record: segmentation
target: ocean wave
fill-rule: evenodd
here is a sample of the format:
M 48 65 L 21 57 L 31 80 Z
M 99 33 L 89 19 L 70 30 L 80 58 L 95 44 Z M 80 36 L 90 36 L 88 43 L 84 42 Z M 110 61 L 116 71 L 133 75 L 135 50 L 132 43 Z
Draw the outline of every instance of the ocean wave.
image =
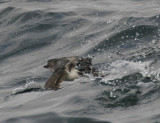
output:
M 0 114 L 1 121 L 5 123 L 24 122 L 65 122 L 69 123 L 78 122 L 108 123 L 108 121 L 121 123 L 158 121 L 159 104 L 160 100 L 159 96 L 160 86 L 159 82 L 160 78 L 159 62 L 160 58 L 160 18 L 158 2 L 142 1 L 105 1 L 85 0 L 80 2 L 71 0 L 67 1 L 63 0 L 58 1 L 52 0 L 17 0 L 13 1 L 9 0 L 2 0 L 0 10 L 0 49 L 0 89 L 0 100 L 1 104 L 0 109 L 3 113 Z M 84 56 L 93 57 L 93 66 L 107 76 L 103 77 L 97 77 L 89 76 L 80 78 L 70 82 L 65 81 L 61 84 L 61 88 L 56 91 L 49 91 L 44 89 L 44 84 L 52 73 L 42 68 L 50 58 L 60 58 L 65 56 Z M 33 78 L 33 81 L 28 81 L 28 78 Z
M 5 120 L 3 123 L 20 123 L 25 121 L 30 122 L 32 120 L 34 120 L 34 122 L 43 123 L 47 121 L 47 123 L 51 123 L 55 122 L 60 123 L 76 123 L 74 122 L 83 123 L 92 123 L 90 122 L 95 123 L 112 123 L 108 121 L 100 121 L 90 118 L 74 117 L 69 117 L 71 118 L 60 116 L 58 114 L 51 112 L 49 112 L 47 113 L 34 115 L 30 116 L 18 117 Z

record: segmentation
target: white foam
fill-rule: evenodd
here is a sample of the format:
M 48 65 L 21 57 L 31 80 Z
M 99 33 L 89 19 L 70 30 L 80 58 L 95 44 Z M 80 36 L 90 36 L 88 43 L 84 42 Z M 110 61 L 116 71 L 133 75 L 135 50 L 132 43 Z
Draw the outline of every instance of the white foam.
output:
M 147 69 L 149 65 L 150 62 L 137 62 L 125 61 L 119 60 L 114 62 L 110 65 L 109 72 L 110 74 L 102 80 L 104 81 L 113 80 L 113 79 L 122 78 L 124 76 L 126 76 L 130 74 L 136 73 L 140 73 L 144 76 L 148 75 L 149 70 Z
M 151 80 L 160 80 L 160 68 L 154 71 L 152 71 L 147 75 L 153 79 Z

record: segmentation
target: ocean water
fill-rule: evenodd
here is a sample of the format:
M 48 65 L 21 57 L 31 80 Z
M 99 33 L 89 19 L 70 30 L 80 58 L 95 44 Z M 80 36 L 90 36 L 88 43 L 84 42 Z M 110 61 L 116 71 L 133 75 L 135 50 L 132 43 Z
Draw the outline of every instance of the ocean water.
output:
M 160 1 L 158 0 L 68 0 L 1 0 L 0 3 L 0 123 L 160 123 L 160 62 Z M 43 86 L 52 73 L 43 67 L 49 59 L 54 58 L 66 57 L 67 56 L 76 56 L 93 57 L 93 66 L 108 75 L 103 78 L 95 78 L 91 76 L 79 78 L 73 81 L 64 81 L 58 91 L 46 91 Z

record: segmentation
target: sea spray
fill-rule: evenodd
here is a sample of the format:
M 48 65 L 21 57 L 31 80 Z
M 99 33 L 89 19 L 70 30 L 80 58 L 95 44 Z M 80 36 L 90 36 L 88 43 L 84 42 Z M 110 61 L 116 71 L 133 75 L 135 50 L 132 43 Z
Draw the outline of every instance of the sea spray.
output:
M 33 91 L 42 90 L 45 88 L 43 87 L 34 80 L 27 79 L 26 82 L 26 84 L 24 86 L 20 87 L 19 87 L 15 89 L 14 90 L 12 94 L 13 95 L 17 94 L 22 93 Z

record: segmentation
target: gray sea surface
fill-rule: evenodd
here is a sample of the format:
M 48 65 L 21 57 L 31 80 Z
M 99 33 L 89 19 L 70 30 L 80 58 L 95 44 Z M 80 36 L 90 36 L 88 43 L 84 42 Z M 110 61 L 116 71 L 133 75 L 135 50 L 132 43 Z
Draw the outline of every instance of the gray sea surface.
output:
M 160 0 L 71 0 L 1 0 L 0 3 L 0 123 L 160 123 L 160 62 Z M 74 56 L 93 57 L 93 66 L 108 76 L 102 78 L 98 78 L 91 76 L 81 77 L 73 81 L 65 81 L 61 84 L 61 88 L 56 91 L 48 91 L 44 89 L 44 85 L 47 80 L 52 74 L 49 70 L 43 68 L 48 59 L 65 57 Z

